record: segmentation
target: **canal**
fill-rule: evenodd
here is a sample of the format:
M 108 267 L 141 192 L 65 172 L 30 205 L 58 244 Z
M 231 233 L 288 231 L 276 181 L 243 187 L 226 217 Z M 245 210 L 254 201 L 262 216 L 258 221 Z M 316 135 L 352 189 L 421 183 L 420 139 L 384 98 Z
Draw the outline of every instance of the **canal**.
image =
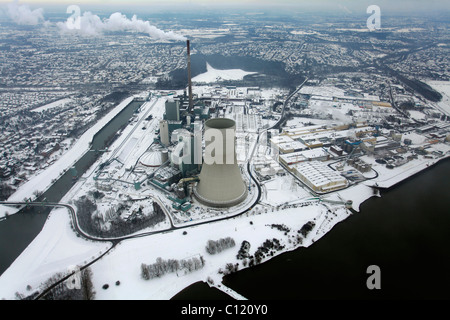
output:
M 32 207 L 10 216 L 7 219 L 0 222 L 0 274 L 2 274 L 41 231 L 51 208 L 39 207 Z M 100 155 L 96 150 L 104 150 L 114 139 L 118 131 L 129 123 L 128 121 L 144 102 L 134 101 L 129 104 L 104 127 L 94 136 L 92 141 L 91 152 L 87 152 L 76 162 L 75 167 L 79 177 L 90 167 L 93 165 Z M 45 199 L 50 202 L 57 202 L 73 187 L 73 179 L 71 170 L 69 170 L 59 178 L 38 200 Z
M 450 160 L 445 160 L 388 190 L 382 190 L 382 198 L 371 198 L 361 205 L 361 211 L 336 226 L 324 237 L 308 248 L 302 248 L 280 255 L 267 262 L 249 269 L 245 269 L 224 278 L 224 284 L 250 299 L 341 299 L 352 298 L 373 299 L 436 298 L 450 299 L 450 256 L 447 252 L 447 247 L 450 242 L 450 199 L 449 195 Z M 5 271 L 42 229 L 50 209 L 46 208 L 34 208 L 11 216 L 6 220 L 0 222 L 0 274 Z M 142 102 L 132 102 L 93 138 L 92 150 L 103 150 L 140 106 Z M 218 299 L 224 298 L 223 294 L 203 283 L 197 283 L 182 291 L 175 299 L 203 299 L 207 297 Z M 49 201 L 57 202 L 73 187 L 72 174 L 68 170 L 43 196 Z M 369 265 L 378 265 L 381 270 L 381 290 L 368 290 L 366 286 L 367 275 L 366 270 Z M 99 153 L 88 151 L 75 165 L 80 176 L 97 160 Z

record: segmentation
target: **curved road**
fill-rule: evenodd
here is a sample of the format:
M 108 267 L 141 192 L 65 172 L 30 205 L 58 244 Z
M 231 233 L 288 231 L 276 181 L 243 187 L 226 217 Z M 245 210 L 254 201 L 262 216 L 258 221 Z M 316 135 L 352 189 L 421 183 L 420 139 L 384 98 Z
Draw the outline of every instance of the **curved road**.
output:
M 101 238 L 89 235 L 82 230 L 79 226 L 75 210 L 71 205 L 58 203 L 42 203 L 36 202 L 32 203 L 18 202 L 0 202 L 0 204 L 9 205 L 31 205 L 42 206 L 63 207 L 67 209 L 71 217 L 72 223 L 76 233 L 89 240 L 96 241 L 111 242 L 112 246 L 98 257 L 80 268 L 80 271 L 87 268 L 102 258 L 118 245 L 121 241 L 129 239 L 144 237 L 166 232 L 181 229 L 197 226 L 199 225 L 221 221 L 233 218 L 243 214 L 251 210 L 253 206 L 259 202 L 261 195 L 261 188 L 258 182 L 251 172 L 249 161 L 247 164 L 247 169 L 250 177 L 255 183 L 258 189 L 258 195 L 251 207 L 241 212 L 234 215 L 221 218 L 210 221 L 206 221 L 182 226 L 175 226 L 170 215 L 162 204 L 159 199 L 153 198 L 159 205 L 169 219 L 171 227 L 167 229 L 149 232 L 140 233 L 140 234 L 111 238 Z M 54 288 L 74 275 L 75 271 L 64 277 L 37 295 L 33 300 L 39 300 Z
M 246 164 L 249 177 L 256 185 L 258 194 L 254 202 L 246 209 L 233 215 L 228 216 L 212 220 L 200 222 L 182 226 L 175 226 L 170 215 L 167 211 L 165 207 L 157 197 L 150 197 L 158 203 L 170 221 L 170 228 L 162 230 L 147 232 L 119 237 L 105 238 L 96 237 L 88 234 L 81 229 L 78 223 L 78 219 L 75 210 L 71 205 L 58 203 L 44 202 L 10 202 L 0 201 L 0 204 L 7 205 L 24 205 L 43 206 L 62 207 L 67 209 L 71 217 L 73 227 L 76 233 L 88 240 L 95 241 L 111 242 L 112 246 L 104 253 L 79 269 L 82 270 L 88 267 L 106 255 L 122 241 L 130 239 L 144 237 L 175 230 L 193 227 L 205 224 L 217 222 L 234 218 L 243 214 L 249 211 L 260 201 L 261 195 L 261 187 L 258 181 L 252 173 L 251 169 L 250 162 L 253 157 L 259 143 L 260 136 L 265 132 L 281 124 L 284 119 L 285 113 L 285 109 L 289 101 L 302 87 L 306 83 L 307 79 L 292 93 L 287 97 L 283 105 L 283 109 L 280 118 L 273 126 L 259 132 L 252 151 Z M 42 292 L 33 299 L 39 299 L 59 284 L 64 281 L 70 278 L 74 273 L 73 273 L 66 276 Z M 152 110 L 153 105 L 148 109 Z

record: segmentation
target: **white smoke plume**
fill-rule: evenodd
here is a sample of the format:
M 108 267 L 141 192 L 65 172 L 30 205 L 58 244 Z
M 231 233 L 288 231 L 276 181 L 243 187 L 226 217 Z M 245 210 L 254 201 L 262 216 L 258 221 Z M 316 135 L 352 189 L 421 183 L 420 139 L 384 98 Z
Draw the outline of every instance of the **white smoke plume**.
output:
M 23 25 L 36 25 L 44 21 L 44 11 L 42 8 L 31 10 L 28 5 L 22 4 L 24 5 L 19 5 L 17 0 L 8 4 L 6 13 L 16 24 Z
M 157 39 L 164 39 L 180 41 L 184 41 L 187 39 L 183 36 L 175 33 L 171 31 L 170 32 L 166 32 L 150 24 L 148 21 L 139 20 L 135 14 L 130 20 L 126 16 L 119 12 L 113 13 L 109 18 L 102 20 L 99 16 L 95 15 L 90 12 L 84 12 L 81 16 L 74 18 L 70 17 L 67 21 L 63 23 L 61 22 L 57 23 L 58 27 L 65 32 L 77 32 L 84 35 L 97 36 L 109 31 L 135 31 L 143 33 L 147 33 L 150 37 Z

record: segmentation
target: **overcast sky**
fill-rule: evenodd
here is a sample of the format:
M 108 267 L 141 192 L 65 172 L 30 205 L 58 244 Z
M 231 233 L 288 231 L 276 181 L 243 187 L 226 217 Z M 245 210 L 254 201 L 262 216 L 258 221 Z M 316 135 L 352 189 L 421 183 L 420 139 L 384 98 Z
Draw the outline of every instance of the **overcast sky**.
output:
M 337 10 L 343 10 L 349 13 L 365 10 L 368 6 L 374 4 L 380 7 L 382 12 L 394 12 L 405 13 L 409 12 L 444 11 L 450 11 L 450 0 L 162 0 L 61 0 L 21 0 L 18 4 L 28 4 L 33 8 L 46 4 L 75 5 L 83 6 L 94 5 L 126 6 L 126 7 L 135 6 L 157 7 L 158 6 L 180 8 L 185 5 L 199 6 L 203 7 L 226 6 L 245 6 L 248 8 L 257 10 L 269 6 L 274 6 L 284 8 L 293 6 L 302 9 L 325 10 L 330 11 Z M 13 2 L 10 0 L 0 0 L 0 4 Z

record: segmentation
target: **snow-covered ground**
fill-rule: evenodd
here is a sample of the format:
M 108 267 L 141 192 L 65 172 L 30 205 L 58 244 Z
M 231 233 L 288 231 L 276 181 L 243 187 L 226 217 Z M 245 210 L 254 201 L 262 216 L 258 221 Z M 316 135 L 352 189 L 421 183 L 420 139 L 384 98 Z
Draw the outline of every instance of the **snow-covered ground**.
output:
M 133 97 L 129 97 L 123 101 L 110 112 L 101 119 L 83 134 L 72 147 L 53 164 L 43 171 L 40 172 L 33 176 L 25 183 L 19 187 L 17 191 L 8 198 L 8 201 L 19 202 L 26 198 L 32 198 L 35 191 L 44 191 L 52 184 L 52 180 L 57 178 L 68 169 L 74 165 L 77 161 L 80 158 L 88 151 L 90 142 L 92 141 L 93 136 L 130 103 L 133 99 Z M 6 207 L 2 206 L 0 209 L 0 217 L 3 217 L 6 211 L 10 214 L 18 212 L 11 207 Z
M 59 208 L 52 211 L 47 220 L 42 230 L 39 234 L 5 272 L 0 276 L 0 298 L 14 299 L 14 294 L 18 291 L 27 295 L 37 290 L 42 283 L 53 275 L 58 272 L 67 273 L 71 271 L 70 267 L 85 265 L 96 258 L 110 248 L 111 243 L 107 242 L 94 242 L 85 240 L 76 236 L 70 226 L 70 217 L 67 209 L 63 208 Z M 29 285 L 32 289 L 30 291 L 25 288 Z
M 365 182 L 366 185 L 370 186 L 374 186 L 384 188 L 389 188 L 402 181 L 420 172 L 442 160 L 446 158 L 450 157 L 449 153 L 443 157 L 439 158 L 426 159 L 422 158 L 412 160 L 401 166 L 389 169 L 384 165 L 379 164 L 375 162 L 373 158 L 365 156 L 361 157 L 361 159 L 368 163 L 372 164 L 372 168 L 379 173 L 379 177 Z M 447 153 L 450 148 L 446 145 Z
M 336 97 L 344 97 L 345 95 L 345 90 L 336 87 L 330 86 L 303 86 L 300 90 L 301 95 L 302 94 L 306 94 L 314 96 L 329 97 L 329 98 Z
M 413 110 L 408 110 L 408 114 L 409 113 L 411 118 L 417 120 L 421 121 L 426 120 L 426 115 L 423 113 L 419 111 Z
M 439 158 L 436 154 L 419 157 L 393 169 L 388 169 L 385 164 L 378 164 L 373 156 L 362 156 L 362 160 L 372 165 L 373 171 L 366 175 L 369 180 L 318 198 L 289 174 L 273 175 L 271 179 L 261 184 L 262 192 L 260 204 L 253 206 L 256 195 L 256 188 L 252 187 L 247 199 L 238 206 L 223 211 L 206 208 L 193 200 L 193 206 L 189 211 L 191 222 L 181 212 L 171 213 L 175 226 L 184 228 L 167 231 L 169 225 L 167 220 L 157 228 L 142 230 L 137 233 L 160 230 L 164 232 L 123 241 L 91 266 L 97 299 L 169 299 L 190 284 L 200 281 L 208 282 L 226 292 L 230 292 L 221 283 L 223 275 L 219 270 L 225 270 L 226 263 L 239 264 L 239 270 L 248 266 L 235 257 L 244 239 L 251 244 L 250 256 L 268 239 L 277 238 L 285 248 L 274 255 L 303 246 L 308 246 L 319 239 L 351 214 L 343 204 L 348 200 L 352 200 L 354 209 L 358 212 L 361 203 L 371 197 L 380 195 L 372 186 L 389 187 L 403 180 L 450 155 L 450 146 L 440 143 L 428 147 L 432 150 L 440 151 L 444 156 Z M 93 242 L 78 238 L 70 228 L 70 219 L 65 209 L 55 209 L 51 213 L 43 230 L 6 272 L 0 278 L 0 298 L 13 299 L 16 291 L 27 294 L 26 286 L 30 285 L 34 290 L 54 273 L 67 271 L 68 266 L 88 263 L 110 248 L 110 242 Z M 94 177 L 99 164 L 117 157 L 125 163 L 112 162 L 101 170 L 105 176 L 114 179 L 112 187 L 118 190 L 106 194 L 102 201 L 104 206 L 120 202 L 120 192 L 136 200 L 147 196 L 157 200 L 167 211 L 171 211 L 171 202 L 163 192 L 143 183 L 141 190 L 135 190 L 132 182 L 141 180 L 145 170 L 150 170 L 138 165 L 135 171 L 128 170 L 137 163 L 140 156 L 148 151 L 163 113 L 165 97 L 144 104 L 133 122 L 123 130 L 121 135 L 112 145 L 109 152 L 105 153 L 79 180 L 62 200 L 65 204 L 95 189 Z M 243 154 L 239 161 L 247 161 L 248 155 L 255 151 L 252 161 L 258 160 L 266 164 L 275 159 L 266 143 L 260 139 L 260 145 L 255 144 L 257 133 L 243 130 L 248 127 L 261 127 L 260 120 L 251 113 L 243 115 L 241 106 L 233 106 L 231 114 L 239 123 L 237 151 Z M 169 273 L 159 278 L 144 281 L 141 277 L 141 263 L 152 264 L 159 258 L 180 260 L 202 255 L 206 265 L 201 269 L 188 274 Z M 228 237 L 235 239 L 236 246 L 215 255 L 208 254 L 205 249 L 208 240 L 216 240 Z M 412 140 L 412 147 L 427 145 L 427 138 L 414 132 L 402 136 Z M 308 221 L 314 221 L 315 227 L 300 243 L 298 230 Z M 343 115 L 353 108 L 356 112 L 358 107 L 351 104 L 340 104 L 339 106 L 317 105 L 332 110 L 339 110 Z M 244 211 L 251 206 L 251 210 L 240 216 L 221 221 L 210 220 Z M 223 91 L 217 94 L 240 96 L 242 89 Z M 288 226 L 289 231 L 281 231 L 271 226 L 273 224 Z M 196 87 L 197 91 L 206 94 L 211 89 Z M 287 124 L 301 124 L 304 120 L 294 119 Z M 192 224 L 209 220 L 207 224 L 192 226 Z M 325 120 L 305 119 L 323 124 Z M 249 181 L 248 172 L 244 169 L 244 178 Z M 151 114 L 154 120 L 145 120 Z M 105 284 L 109 285 L 109 289 L 102 289 Z M 403 154 L 404 159 L 411 153 Z M 262 90 L 261 96 L 268 93 Z M 266 256 L 263 262 L 271 258 Z M 114 285 L 119 280 L 121 285 Z M 276 95 L 272 90 L 270 96 Z
M 73 100 L 69 98 L 65 98 L 45 105 L 32 110 L 34 112 L 40 112 L 57 107 L 61 106 L 72 101 Z
M 363 184 L 358 184 L 349 188 L 341 190 L 325 198 L 332 200 L 338 200 L 347 199 L 353 201 L 352 207 L 354 210 L 359 212 L 360 205 L 365 201 L 370 198 L 376 196 L 380 196 L 375 191 L 377 190 Z
M 207 63 L 207 72 L 201 74 L 196 76 L 197 77 L 192 78 L 192 82 L 201 83 L 213 83 L 222 81 L 227 80 L 242 80 L 246 75 L 255 74 L 258 72 L 247 72 L 243 70 L 239 69 L 231 69 L 225 70 L 215 69 Z
M 286 175 L 286 176 L 273 179 L 263 184 L 264 190 L 264 197 L 262 200 L 263 203 L 267 203 L 273 206 L 277 206 L 281 205 L 285 203 L 296 202 L 302 199 L 311 197 L 311 194 L 305 189 L 299 186 L 295 179 L 290 175 Z
M 432 104 L 434 105 L 441 111 L 445 113 L 446 115 L 450 115 L 450 81 L 432 81 L 430 80 L 425 82 L 437 91 L 442 94 L 442 100 L 439 102 Z
M 224 269 L 227 263 L 240 263 L 240 270 L 243 266 L 241 260 L 237 260 L 236 256 L 242 242 L 247 239 L 251 244 L 250 252 L 253 253 L 266 239 L 279 238 L 283 244 L 292 248 L 289 244 L 289 237 L 284 236 L 284 232 L 265 226 L 272 223 L 289 225 L 295 234 L 306 222 L 320 216 L 325 210 L 322 206 L 312 206 L 303 210 L 290 209 L 280 212 L 237 218 L 186 229 L 187 234 L 183 236 L 183 230 L 179 230 L 146 238 L 125 241 L 99 262 L 93 265 L 94 281 L 98 299 L 169 299 L 184 288 L 195 282 L 202 281 L 206 282 L 208 277 L 212 278 L 216 285 L 220 284 L 222 275 L 217 273 L 220 268 Z M 163 259 L 184 259 L 201 254 L 206 262 L 202 269 L 183 276 L 178 276 L 174 274 L 167 274 L 158 279 L 146 280 L 141 279 L 140 272 L 141 263 L 152 264 L 159 256 Z M 208 240 L 216 240 L 230 236 L 235 240 L 236 246 L 215 255 L 210 255 L 206 252 L 205 247 Z M 110 288 L 106 290 L 101 289 L 104 284 L 109 284 Z M 120 286 L 113 285 L 116 281 L 120 281 Z
M 316 226 L 303 241 L 302 246 L 308 246 L 326 233 L 337 223 L 348 217 L 349 213 L 341 207 L 335 207 L 330 213 L 325 205 L 317 203 L 301 208 L 289 208 L 279 211 L 263 213 L 258 210 L 250 214 L 227 220 L 124 241 L 102 258 L 91 266 L 94 275 L 93 280 L 97 299 L 169 299 L 190 284 L 210 278 L 219 289 L 226 290 L 221 284 L 222 274 L 217 273 L 220 269 L 224 270 L 227 263 L 239 264 L 239 269 L 244 268 L 242 261 L 235 258 L 243 240 L 251 243 L 250 254 L 254 254 L 257 248 L 267 239 L 277 238 L 285 248 L 276 254 L 298 248 L 297 232 L 307 221 L 315 221 Z M 57 209 L 52 211 L 43 230 L 23 253 L 0 278 L 0 298 L 13 299 L 16 291 L 26 294 L 31 292 L 26 290 L 27 285 L 31 286 L 33 291 L 37 289 L 41 283 L 57 272 L 69 272 L 70 266 L 83 265 L 96 258 L 110 248 L 110 242 L 97 243 L 77 238 L 69 226 L 69 217 L 65 209 Z M 202 254 L 206 262 L 202 269 L 186 275 L 167 274 L 157 279 L 143 280 L 140 275 L 141 263 L 152 264 L 159 257 L 166 259 L 185 259 Z M 215 240 L 232 236 L 237 245 L 215 255 L 209 255 L 204 248 L 208 240 Z M 289 226 L 290 230 L 287 234 L 269 226 L 272 224 L 282 224 Z M 104 284 L 109 284 L 108 290 L 102 289 Z M 113 285 L 120 280 L 120 286 Z M 184 236 L 183 231 L 188 232 Z

